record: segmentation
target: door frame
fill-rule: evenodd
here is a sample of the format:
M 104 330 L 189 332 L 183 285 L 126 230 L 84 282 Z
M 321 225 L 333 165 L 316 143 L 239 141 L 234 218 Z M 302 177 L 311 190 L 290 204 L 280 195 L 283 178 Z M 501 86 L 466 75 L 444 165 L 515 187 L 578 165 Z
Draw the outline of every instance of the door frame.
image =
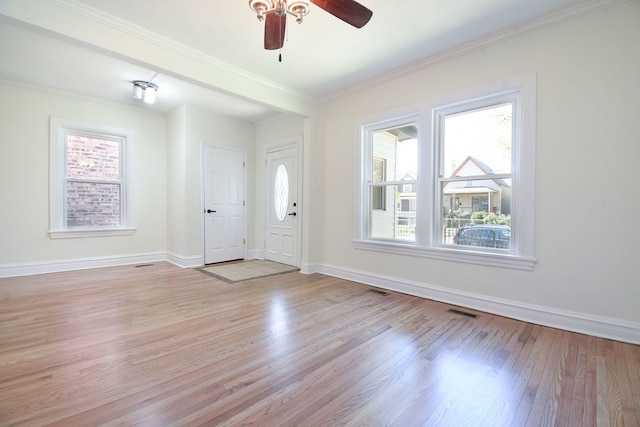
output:
M 243 174 L 242 197 L 244 201 L 244 212 L 242 225 L 245 242 L 243 253 L 243 258 L 247 259 L 248 236 L 247 232 L 248 228 L 248 213 L 247 209 L 248 205 L 247 196 L 247 154 L 246 150 L 237 148 L 216 145 L 204 143 L 200 143 L 200 207 L 199 211 L 200 217 L 200 221 L 201 255 L 202 265 L 204 265 L 206 254 L 206 245 L 205 247 L 206 238 L 205 217 L 204 213 L 206 208 L 205 203 L 205 194 L 206 166 L 205 147 L 233 151 L 241 153 L 243 160 Z
M 296 267 L 300 267 L 302 259 L 302 232 L 304 216 L 304 206 L 302 197 L 303 183 L 302 177 L 303 175 L 303 151 L 303 134 L 273 142 L 265 145 L 264 156 L 264 182 L 268 184 L 269 172 L 267 166 L 268 154 L 293 148 L 297 148 L 297 157 L 295 160 L 297 163 L 297 192 L 296 196 L 297 204 L 297 223 L 296 236 L 297 244 L 295 250 L 296 252 L 294 258 Z M 266 259 L 266 245 L 268 229 L 268 210 L 270 207 L 270 202 L 265 196 L 264 201 L 262 221 L 264 225 L 264 231 L 263 235 L 264 243 L 264 250 L 263 259 Z

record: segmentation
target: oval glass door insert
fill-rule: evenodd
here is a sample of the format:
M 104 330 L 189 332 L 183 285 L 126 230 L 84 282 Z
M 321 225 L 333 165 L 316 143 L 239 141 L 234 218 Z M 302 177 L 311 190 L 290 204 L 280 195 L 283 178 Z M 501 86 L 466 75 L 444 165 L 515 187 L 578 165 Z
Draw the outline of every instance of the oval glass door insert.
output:
M 275 177 L 274 190 L 274 204 L 276 215 L 279 221 L 283 221 L 287 214 L 289 190 L 288 181 L 288 174 L 285 166 L 281 164 L 278 168 Z

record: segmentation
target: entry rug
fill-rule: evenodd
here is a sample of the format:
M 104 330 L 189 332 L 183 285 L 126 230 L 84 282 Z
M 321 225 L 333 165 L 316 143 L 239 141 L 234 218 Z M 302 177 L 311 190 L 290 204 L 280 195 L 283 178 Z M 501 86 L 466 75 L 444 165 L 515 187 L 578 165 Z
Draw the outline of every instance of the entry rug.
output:
M 271 261 L 263 260 L 251 260 L 242 262 L 221 264 L 208 267 L 204 267 L 197 269 L 204 273 L 222 280 L 228 283 L 236 283 L 254 279 L 276 275 L 294 271 L 299 271 L 299 268 Z

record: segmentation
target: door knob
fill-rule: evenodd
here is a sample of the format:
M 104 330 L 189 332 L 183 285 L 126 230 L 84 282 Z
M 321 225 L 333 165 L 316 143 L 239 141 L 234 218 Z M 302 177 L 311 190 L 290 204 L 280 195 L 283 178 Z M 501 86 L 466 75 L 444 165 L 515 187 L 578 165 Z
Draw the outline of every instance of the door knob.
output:
M 214 213 L 217 211 L 208 209 L 207 208 L 206 213 Z
M 295 216 L 298 214 L 295 212 L 287 214 L 290 216 Z

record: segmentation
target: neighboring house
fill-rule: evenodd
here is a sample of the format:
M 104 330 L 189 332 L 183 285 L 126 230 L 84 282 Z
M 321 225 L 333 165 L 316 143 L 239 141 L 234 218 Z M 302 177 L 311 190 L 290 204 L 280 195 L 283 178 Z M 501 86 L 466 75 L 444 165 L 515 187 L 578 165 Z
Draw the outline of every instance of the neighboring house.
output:
M 450 182 L 444 187 L 443 210 L 444 215 L 459 209 L 468 214 L 478 211 L 493 212 L 497 211 L 510 216 L 511 186 L 504 179 L 490 178 L 495 172 L 483 162 L 473 157 L 469 156 L 452 172 L 451 177 L 461 177 L 465 176 L 474 177 L 487 175 L 487 179 L 472 179 L 465 181 Z
M 397 201 L 397 211 L 396 213 L 398 225 L 415 225 L 416 217 L 416 185 L 412 183 L 416 181 L 417 177 L 414 172 L 408 171 L 400 175 L 400 181 L 410 181 L 412 182 L 400 186 L 398 186 Z

